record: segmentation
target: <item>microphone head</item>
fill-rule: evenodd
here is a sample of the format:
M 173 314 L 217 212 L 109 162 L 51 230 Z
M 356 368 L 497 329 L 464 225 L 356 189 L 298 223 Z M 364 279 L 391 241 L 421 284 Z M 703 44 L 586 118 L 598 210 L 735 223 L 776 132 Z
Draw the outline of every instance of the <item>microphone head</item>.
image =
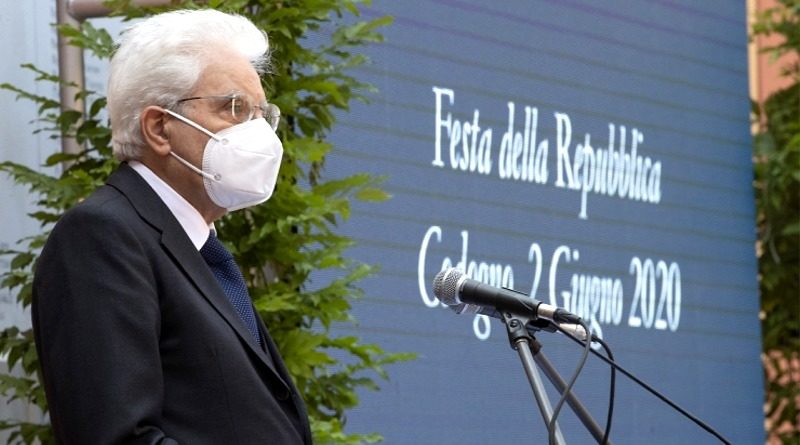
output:
M 461 302 L 458 297 L 458 290 L 459 282 L 463 276 L 462 272 L 455 268 L 449 268 L 438 273 L 434 279 L 433 284 L 433 292 L 435 296 L 445 304 L 449 306 L 453 306 L 461 304 Z

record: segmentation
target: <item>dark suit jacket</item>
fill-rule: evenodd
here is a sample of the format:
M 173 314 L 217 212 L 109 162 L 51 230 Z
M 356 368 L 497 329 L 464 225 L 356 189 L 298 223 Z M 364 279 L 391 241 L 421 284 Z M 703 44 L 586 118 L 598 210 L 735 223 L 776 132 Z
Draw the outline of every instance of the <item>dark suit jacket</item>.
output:
M 142 178 L 125 163 L 109 179 L 108 184 L 63 216 L 52 232 L 36 266 L 33 292 L 32 320 L 53 427 L 58 441 L 67 444 L 155 443 L 166 444 L 311 444 L 307 412 L 262 321 L 258 320 L 268 353 L 259 347 L 224 294 L 214 276 L 169 209 Z

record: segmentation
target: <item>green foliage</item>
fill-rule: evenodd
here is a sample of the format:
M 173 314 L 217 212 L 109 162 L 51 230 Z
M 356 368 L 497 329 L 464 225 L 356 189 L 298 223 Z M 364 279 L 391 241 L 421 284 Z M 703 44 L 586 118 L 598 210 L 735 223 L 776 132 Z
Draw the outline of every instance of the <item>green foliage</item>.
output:
M 764 109 L 767 125 L 766 131 L 755 135 L 754 149 L 760 250 L 759 266 L 761 278 L 762 308 L 766 316 L 763 322 L 763 334 L 765 349 L 784 348 L 800 351 L 800 291 L 798 287 L 798 272 L 800 268 L 800 83 L 774 94 L 765 102 Z
M 92 52 L 100 58 L 110 58 L 113 53 L 114 46 L 113 39 L 106 30 L 96 28 L 89 22 L 83 22 L 79 29 L 69 25 L 61 25 L 57 26 L 58 32 L 67 40 L 69 44 Z
M 775 45 L 764 49 L 776 59 L 785 54 L 796 54 L 800 45 L 800 0 L 777 0 L 775 6 L 758 13 L 752 26 L 753 35 L 777 35 L 781 36 L 781 41 Z M 800 60 L 795 59 L 785 63 L 781 68 L 784 75 L 791 76 L 797 79 L 797 75 L 800 71 Z
M 788 53 L 793 56 L 781 69 L 783 74 L 793 81 L 787 89 L 773 93 L 755 113 L 763 128 L 754 136 L 754 155 L 758 242 L 764 360 L 767 371 L 767 414 L 770 437 L 788 444 L 800 444 L 800 426 L 796 423 L 800 410 L 800 381 L 797 374 L 800 346 L 800 64 L 800 0 L 781 0 L 776 7 L 762 12 L 754 23 L 753 32 L 757 35 L 779 35 L 783 41 L 767 50 L 777 58 Z
M 389 354 L 377 345 L 363 343 L 356 337 L 337 337 L 329 330 L 333 322 L 355 323 L 349 314 L 351 302 L 363 294 L 355 283 L 374 271 L 374 267 L 349 261 L 344 254 L 353 241 L 334 232 L 336 225 L 350 216 L 350 199 L 378 202 L 389 198 L 379 187 L 381 179 L 363 174 L 337 180 L 322 180 L 325 155 L 333 148 L 324 138 L 335 122 L 334 110 L 347 110 L 352 99 L 364 100 L 371 87 L 352 78 L 346 70 L 366 62 L 364 56 L 350 52 L 357 46 L 382 41 L 377 29 L 391 22 L 388 17 L 365 22 L 347 18 L 345 13 L 358 18 L 360 2 L 347 0 L 284 1 L 252 0 L 210 0 L 208 6 L 249 16 L 257 26 L 269 32 L 273 63 L 270 77 L 263 80 L 268 99 L 281 108 L 283 119 L 277 131 L 286 149 L 276 192 L 267 204 L 229 214 L 216 224 L 244 272 L 256 308 L 268 326 L 307 405 L 316 443 L 356 444 L 380 442 L 379 434 L 345 434 L 345 412 L 358 404 L 358 389 L 379 389 L 374 377 L 388 378 L 383 366 L 413 357 L 409 354 Z M 87 196 L 117 167 L 110 150 L 110 128 L 98 118 L 106 99 L 90 92 L 79 92 L 90 104 L 85 114 L 75 110 L 61 112 L 57 101 L 26 92 L 4 83 L 0 88 L 14 92 L 18 98 L 35 102 L 39 107 L 39 131 L 48 131 L 54 138 L 73 137 L 86 149 L 78 155 L 56 154 L 47 159 L 46 166 L 64 166 L 60 176 L 53 176 L 10 162 L 0 163 L 0 169 L 37 196 L 38 210 L 30 215 L 42 225 L 42 233 L 21 241 L 21 248 L 0 253 L 12 256 L 10 268 L 2 277 L 2 286 L 18 291 L 18 298 L 24 307 L 31 303 L 32 266 L 51 226 L 65 210 Z M 0 376 L 0 393 L 31 402 L 46 411 L 46 401 L 37 375 L 38 363 L 31 330 L 21 331 L 14 327 L 0 333 L 0 352 L 9 353 L 9 366 L 19 365 L 25 377 Z M 112 52 L 112 41 L 105 31 L 85 23 L 79 28 L 63 27 L 59 29 L 74 44 L 107 58 Z M 49 426 L 4 420 L 0 429 L 11 429 L 14 443 L 53 443 Z M 193 1 L 173 1 L 169 8 L 133 8 L 127 0 L 108 1 L 118 15 L 130 18 L 179 7 L 195 7 Z M 314 49 L 303 45 L 310 32 L 331 37 L 325 44 Z M 26 64 L 39 81 L 61 83 L 59 78 Z M 326 270 L 335 278 L 312 287 L 312 273 Z

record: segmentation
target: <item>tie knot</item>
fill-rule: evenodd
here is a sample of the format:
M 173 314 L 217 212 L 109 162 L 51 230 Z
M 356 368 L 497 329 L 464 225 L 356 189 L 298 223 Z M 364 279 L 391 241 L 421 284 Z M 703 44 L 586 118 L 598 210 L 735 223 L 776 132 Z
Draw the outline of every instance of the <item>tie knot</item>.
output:
M 200 254 L 208 264 L 217 264 L 231 260 L 234 258 L 231 254 L 218 239 L 212 231 L 207 240 L 200 250 Z

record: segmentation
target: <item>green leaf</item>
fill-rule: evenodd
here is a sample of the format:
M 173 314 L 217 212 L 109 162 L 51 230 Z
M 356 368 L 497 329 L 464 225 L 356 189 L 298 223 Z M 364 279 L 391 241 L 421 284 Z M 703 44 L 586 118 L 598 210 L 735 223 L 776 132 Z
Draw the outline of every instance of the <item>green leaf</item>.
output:
M 25 252 L 17 255 L 13 258 L 10 265 L 11 269 L 19 269 L 24 267 L 28 265 L 35 259 L 35 255 L 31 252 Z
M 800 234 L 800 221 L 793 224 L 788 225 L 784 227 L 781 233 L 784 235 L 793 235 Z
M 96 116 L 99 112 L 105 108 L 107 104 L 106 98 L 102 97 L 93 101 L 90 108 L 89 112 L 89 116 L 92 117 Z
M 69 44 L 75 46 L 89 50 L 96 56 L 100 58 L 109 58 L 113 52 L 114 46 L 113 40 L 107 30 L 95 28 L 89 21 L 83 21 L 79 29 L 69 24 L 63 24 L 56 27 L 60 34 L 67 39 Z
M 65 162 L 70 162 L 78 159 L 80 155 L 76 154 L 58 152 L 48 157 L 45 162 L 45 166 L 53 166 Z
M 362 201 L 375 202 L 381 202 L 386 200 L 390 198 L 390 195 L 383 190 L 378 188 L 372 187 L 369 187 L 359 190 L 355 195 L 356 198 Z

